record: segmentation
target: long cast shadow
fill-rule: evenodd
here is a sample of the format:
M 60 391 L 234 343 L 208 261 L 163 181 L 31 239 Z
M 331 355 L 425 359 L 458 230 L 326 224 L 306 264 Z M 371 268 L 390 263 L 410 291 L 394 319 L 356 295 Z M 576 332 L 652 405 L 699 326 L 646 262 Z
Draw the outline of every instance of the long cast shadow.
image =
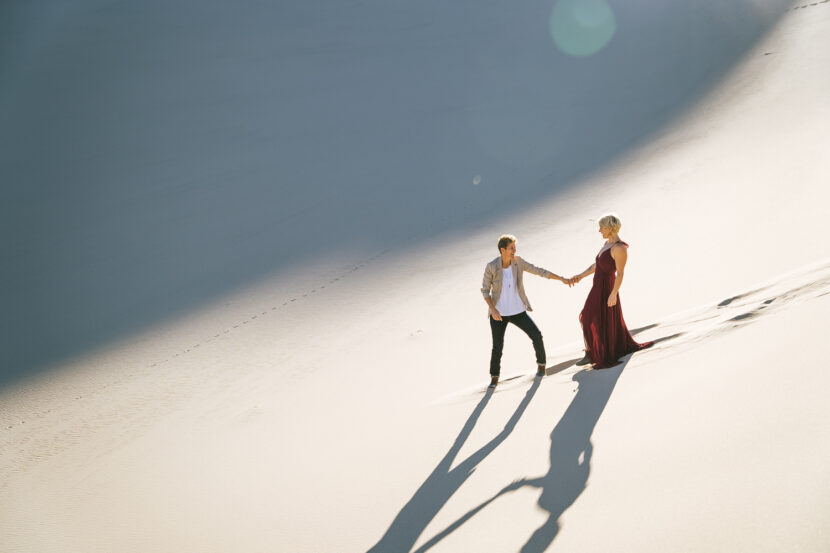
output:
M 492 390 L 488 390 L 472 412 L 452 446 L 436 467 L 398 514 L 382 538 L 367 553 L 400 553 L 410 551 L 427 526 L 452 496 L 474 472 L 477 466 L 505 440 L 514 429 L 539 388 L 540 379 L 535 379 L 501 432 L 455 467 L 451 469 L 457 455 L 470 435 L 484 409 L 492 396 Z
M 543 553 L 558 535 L 560 517 L 572 505 L 585 489 L 590 472 L 590 465 L 593 449 L 590 438 L 618 380 L 629 360 L 629 356 L 616 366 L 609 369 L 577 372 L 572 379 L 579 384 L 577 394 L 551 433 L 550 466 L 546 475 L 533 478 L 524 478 L 510 483 L 493 496 L 467 513 L 416 550 L 415 553 L 424 553 L 504 494 L 526 487 L 539 488 L 542 492 L 537 504 L 548 513 L 548 518 L 530 537 L 520 550 L 524 553 Z

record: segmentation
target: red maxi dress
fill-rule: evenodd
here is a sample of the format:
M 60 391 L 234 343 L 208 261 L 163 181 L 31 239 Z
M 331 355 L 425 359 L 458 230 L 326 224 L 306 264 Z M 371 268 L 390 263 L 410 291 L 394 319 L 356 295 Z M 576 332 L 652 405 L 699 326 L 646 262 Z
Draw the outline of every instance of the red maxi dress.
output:
M 593 284 L 580 315 L 580 320 L 588 354 L 597 369 L 608 368 L 616 365 L 623 356 L 651 346 L 654 342 L 637 343 L 628 330 L 623 317 L 619 292 L 615 307 L 608 307 L 607 302 L 614 285 L 616 277 L 616 265 L 609 248 L 596 256 Z M 628 247 L 627 243 L 620 241 L 624 246 Z

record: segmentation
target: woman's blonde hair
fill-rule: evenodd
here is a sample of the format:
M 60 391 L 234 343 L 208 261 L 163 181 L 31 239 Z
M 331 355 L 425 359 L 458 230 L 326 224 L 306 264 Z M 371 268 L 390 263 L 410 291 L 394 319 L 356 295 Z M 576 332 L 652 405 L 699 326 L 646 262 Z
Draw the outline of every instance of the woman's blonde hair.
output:
M 600 226 L 611 229 L 613 232 L 618 233 L 621 227 L 621 222 L 619 218 L 614 214 L 606 214 L 599 219 L 598 222 Z

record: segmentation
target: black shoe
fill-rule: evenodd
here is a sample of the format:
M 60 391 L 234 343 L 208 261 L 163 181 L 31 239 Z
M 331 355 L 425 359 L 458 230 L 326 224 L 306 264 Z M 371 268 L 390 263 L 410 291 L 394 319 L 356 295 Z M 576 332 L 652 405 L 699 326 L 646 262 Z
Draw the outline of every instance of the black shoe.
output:
M 493 375 L 495 376 L 491 376 L 491 381 L 488 387 L 488 388 L 492 389 L 496 388 L 497 383 L 498 385 L 499 376 L 497 375 Z
M 587 365 L 592 363 L 592 360 L 589 353 L 586 352 L 585 356 L 580 360 L 575 363 L 578 366 L 582 366 Z
M 539 378 L 546 376 L 546 367 L 543 365 L 539 365 L 537 370 L 536 377 Z

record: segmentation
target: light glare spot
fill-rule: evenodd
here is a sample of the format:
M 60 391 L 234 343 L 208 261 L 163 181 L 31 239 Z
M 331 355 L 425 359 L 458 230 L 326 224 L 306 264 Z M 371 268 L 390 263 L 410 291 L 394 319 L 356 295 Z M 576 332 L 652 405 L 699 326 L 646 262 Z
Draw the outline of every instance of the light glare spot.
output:
M 616 23 L 613 11 L 605 0 L 558 0 L 553 7 L 550 20 L 550 31 L 553 41 L 560 50 L 569 55 L 580 57 L 593 55 L 605 47 L 614 35 L 616 30 Z
M 478 185 L 480 184 L 482 179 L 481 178 L 480 176 L 475 176 L 473 179 L 473 185 Z

